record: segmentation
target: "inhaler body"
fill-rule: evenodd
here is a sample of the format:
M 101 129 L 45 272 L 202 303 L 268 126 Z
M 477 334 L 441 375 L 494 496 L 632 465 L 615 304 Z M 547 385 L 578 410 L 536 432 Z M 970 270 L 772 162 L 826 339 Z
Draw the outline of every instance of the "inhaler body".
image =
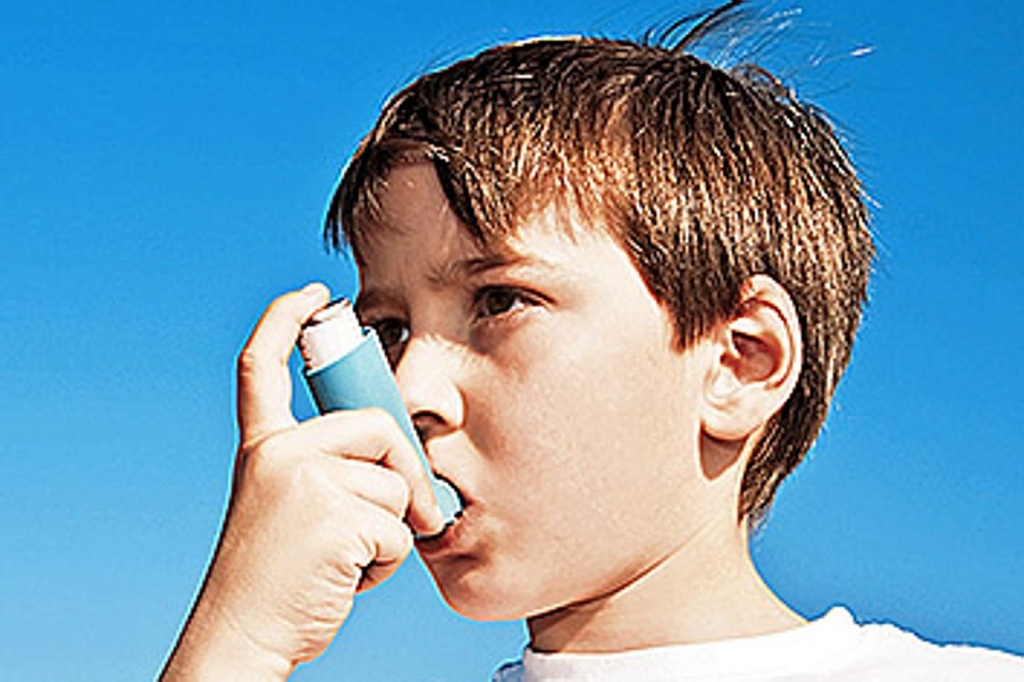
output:
M 303 329 L 299 342 L 299 349 L 305 364 L 305 378 L 320 412 L 378 407 L 390 413 L 414 447 L 429 478 L 447 526 L 452 524 L 462 510 L 458 494 L 449 483 L 433 475 L 375 332 L 362 329 L 348 301 L 342 298 L 314 315 Z

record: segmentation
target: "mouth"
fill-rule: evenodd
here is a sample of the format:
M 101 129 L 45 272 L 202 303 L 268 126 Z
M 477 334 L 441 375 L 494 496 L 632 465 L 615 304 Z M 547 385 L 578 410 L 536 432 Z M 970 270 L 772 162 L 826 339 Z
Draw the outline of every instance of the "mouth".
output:
M 462 512 L 465 502 L 459 489 L 449 480 L 443 476 L 435 475 L 433 482 L 433 489 L 437 503 L 445 519 L 447 526 L 455 521 Z
M 440 532 L 430 535 L 416 535 L 415 540 L 417 549 L 421 555 L 425 557 L 438 555 L 451 552 L 465 541 L 465 529 L 469 514 L 468 505 L 466 505 L 450 520 Z
M 434 540 L 448 533 L 459 522 L 468 503 L 459 488 L 447 478 L 434 473 L 431 478 L 436 501 L 445 522 L 443 527 L 435 533 L 425 534 L 416 533 L 414 538 L 417 542 Z
M 463 515 L 463 509 L 460 507 L 451 517 L 447 519 L 445 525 L 438 532 L 431 534 L 415 534 L 415 539 L 417 543 L 422 542 L 428 542 L 439 538 L 446 534 L 460 520 Z

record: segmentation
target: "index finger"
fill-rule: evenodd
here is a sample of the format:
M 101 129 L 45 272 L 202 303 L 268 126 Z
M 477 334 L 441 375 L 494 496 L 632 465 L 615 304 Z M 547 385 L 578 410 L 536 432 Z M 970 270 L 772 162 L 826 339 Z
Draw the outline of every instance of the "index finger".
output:
M 414 447 L 391 414 L 379 407 L 353 410 L 339 410 L 305 421 L 300 428 L 310 447 L 332 457 L 357 460 L 378 464 L 400 475 L 408 487 L 410 494 L 406 510 L 408 523 L 414 530 L 427 536 L 437 534 L 445 528 L 445 521 L 426 471 Z
M 315 312 L 326 305 L 329 299 L 329 290 L 322 283 L 312 283 L 300 290 L 291 292 L 276 299 L 265 311 L 238 357 L 237 375 L 238 381 L 238 419 L 242 443 L 250 442 L 272 432 L 293 426 L 296 422 L 291 412 L 292 383 L 288 365 L 288 361 L 300 333 L 303 323 Z

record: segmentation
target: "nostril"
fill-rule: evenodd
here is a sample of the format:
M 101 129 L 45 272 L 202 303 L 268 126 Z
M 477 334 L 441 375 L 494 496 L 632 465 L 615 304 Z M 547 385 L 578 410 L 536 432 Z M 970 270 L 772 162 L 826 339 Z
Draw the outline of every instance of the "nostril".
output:
M 412 420 L 417 437 L 424 444 L 436 430 L 444 421 L 438 414 L 425 410 L 412 414 Z

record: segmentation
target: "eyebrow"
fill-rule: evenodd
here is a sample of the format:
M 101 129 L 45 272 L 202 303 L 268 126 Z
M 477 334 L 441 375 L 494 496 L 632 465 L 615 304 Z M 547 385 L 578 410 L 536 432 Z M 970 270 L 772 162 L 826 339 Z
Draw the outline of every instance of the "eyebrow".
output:
M 483 255 L 455 260 L 430 267 L 427 272 L 426 279 L 431 285 L 439 287 L 452 286 L 467 278 L 500 268 L 520 266 L 538 266 L 543 269 L 556 269 L 555 264 L 537 255 L 523 255 L 510 250 L 501 252 L 491 252 Z M 361 291 L 354 305 L 357 311 L 386 303 L 399 297 L 385 287 Z
M 439 286 L 447 286 L 469 277 L 504 267 L 518 265 L 535 259 L 511 252 L 492 252 L 482 256 L 459 259 L 430 268 L 427 274 L 427 280 L 432 284 Z

